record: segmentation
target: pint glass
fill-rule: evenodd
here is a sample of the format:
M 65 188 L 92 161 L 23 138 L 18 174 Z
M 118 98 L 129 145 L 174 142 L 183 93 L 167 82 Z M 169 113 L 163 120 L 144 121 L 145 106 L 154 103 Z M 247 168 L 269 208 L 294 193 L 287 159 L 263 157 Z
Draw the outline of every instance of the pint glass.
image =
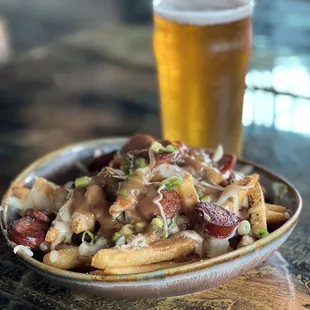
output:
M 155 28 L 154 33 L 154 51 L 156 57 L 160 92 L 163 135 L 165 139 L 176 140 L 181 140 L 190 145 L 215 148 L 220 142 L 224 147 L 225 151 L 240 155 L 242 147 L 242 110 L 245 85 L 245 78 L 251 49 L 252 37 L 252 25 L 251 20 L 254 3 L 250 0 L 153 0 L 153 7 Z

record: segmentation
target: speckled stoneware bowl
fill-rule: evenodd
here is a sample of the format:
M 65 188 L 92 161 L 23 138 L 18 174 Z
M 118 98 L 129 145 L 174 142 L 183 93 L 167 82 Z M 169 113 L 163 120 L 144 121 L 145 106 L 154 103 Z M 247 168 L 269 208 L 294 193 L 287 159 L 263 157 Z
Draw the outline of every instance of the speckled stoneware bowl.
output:
M 96 276 L 61 270 L 45 265 L 39 261 L 21 252 L 17 254 L 27 265 L 43 276 L 61 285 L 93 294 L 112 296 L 120 298 L 159 297 L 181 295 L 203 290 L 216 286 L 253 268 L 263 261 L 284 243 L 293 230 L 300 214 L 302 202 L 299 194 L 292 185 L 280 177 L 250 162 L 239 160 L 237 169 L 248 169 L 261 175 L 260 181 L 265 186 L 269 193 L 269 200 L 274 203 L 281 204 L 287 207 L 291 216 L 290 220 L 266 237 L 248 246 L 212 259 L 206 259 L 183 266 L 153 272 L 119 276 Z M 2 202 L 3 209 L 0 214 L 2 231 L 12 249 L 16 244 L 8 239 L 6 228 L 11 221 L 18 216 L 15 212 L 5 201 L 5 197 L 11 193 L 12 187 L 22 184 L 30 187 L 36 176 L 41 176 L 60 184 L 72 179 L 78 174 L 80 165 L 93 157 L 96 150 L 108 151 L 119 148 L 124 142 L 126 138 L 102 139 L 73 145 L 51 153 L 36 161 L 18 175 L 9 188 Z M 281 188 L 280 194 L 274 194 L 274 187 Z

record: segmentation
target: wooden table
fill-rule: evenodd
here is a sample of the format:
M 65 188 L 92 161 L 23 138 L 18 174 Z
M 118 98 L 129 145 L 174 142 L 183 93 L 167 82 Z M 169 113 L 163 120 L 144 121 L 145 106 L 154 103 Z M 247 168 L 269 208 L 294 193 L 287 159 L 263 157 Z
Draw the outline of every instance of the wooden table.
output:
M 96 137 L 125 135 L 129 135 L 137 131 L 150 133 L 156 135 L 160 135 L 160 122 L 158 110 L 158 98 L 153 60 L 151 55 L 150 38 L 151 28 L 120 24 L 112 24 L 95 30 L 83 32 L 65 39 L 53 45 L 36 49 L 19 57 L 11 64 L 0 71 L 0 188 L 2 193 L 16 173 L 35 158 L 51 150 L 73 142 Z M 219 287 L 202 292 L 182 297 L 131 301 L 97 297 L 88 297 L 53 284 L 43 279 L 22 264 L 7 246 L 2 236 L 0 240 L 0 308 L 11 309 L 184 309 L 310 309 L 310 185 L 310 137 L 288 131 L 279 130 L 276 122 L 265 128 L 254 123 L 245 127 L 244 158 L 253 160 L 287 177 L 300 191 L 304 200 L 304 207 L 299 224 L 287 242 L 264 263 L 257 268 Z M 259 109 L 260 101 L 254 100 L 256 106 L 254 113 L 262 113 Z M 260 61 L 254 55 L 252 67 Z M 295 121 L 293 112 L 288 121 Z M 249 89 L 254 98 L 257 93 Z

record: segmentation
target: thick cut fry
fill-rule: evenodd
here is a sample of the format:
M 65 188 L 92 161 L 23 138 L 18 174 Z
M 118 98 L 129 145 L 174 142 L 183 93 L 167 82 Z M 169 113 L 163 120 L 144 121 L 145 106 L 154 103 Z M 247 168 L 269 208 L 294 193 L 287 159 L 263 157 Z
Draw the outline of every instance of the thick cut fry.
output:
M 276 212 L 283 213 L 287 212 L 287 209 L 286 208 L 279 205 L 270 204 L 266 203 L 265 206 L 266 204 L 266 209 L 270 211 Z
M 277 224 L 279 225 L 285 223 L 290 217 L 288 213 L 287 212 L 283 213 L 272 211 L 271 211 L 267 209 L 266 211 L 267 221 L 268 224 Z
M 213 182 L 217 184 L 221 183 L 223 179 L 223 175 L 221 173 L 217 168 L 209 166 L 208 164 L 205 164 L 197 160 L 193 157 L 189 157 L 187 158 L 186 159 L 186 166 L 187 164 L 192 171 L 193 169 L 193 175 L 201 178 L 201 177 L 205 180 L 209 182 Z
M 178 267 L 189 263 L 195 261 L 193 260 L 194 261 L 178 262 L 164 262 L 147 265 L 141 266 L 133 266 L 115 267 L 107 268 L 103 271 L 104 270 L 97 270 L 90 273 L 93 275 L 117 275 L 134 274 L 139 273 L 150 272 L 163 269 Z
M 45 237 L 45 241 L 51 243 L 52 243 L 57 239 L 58 235 L 58 231 L 55 227 L 51 226 L 47 232 L 46 236 Z
M 265 236 L 267 232 L 267 227 L 266 208 L 264 200 L 264 197 L 260 186 L 258 182 L 257 182 L 253 189 L 249 190 L 248 196 L 249 206 L 249 212 L 252 232 L 256 237 L 260 238 Z
M 208 181 L 212 181 L 217 184 L 221 183 L 223 181 L 223 177 L 219 170 L 217 168 L 211 167 L 207 165 L 203 165 L 203 171 L 204 179 L 207 179 Z
M 243 202 L 250 188 L 254 187 L 254 185 L 258 182 L 259 176 L 258 174 L 252 174 L 254 175 L 247 176 L 230 185 L 225 188 L 217 203 L 222 206 L 228 209 L 229 211 L 238 215 Z M 244 189 L 239 187 L 245 187 Z
M 251 244 L 255 242 L 256 239 L 253 236 L 249 235 L 244 235 L 239 242 L 237 248 L 240 248 Z
M 195 189 L 193 179 L 191 175 L 190 174 L 186 174 L 183 179 L 183 181 L 176 189 L 181 198 L 183 205 L 185 214 L 189 214 L 191 213 L 194 206 L 199 202 L 199 198 Z
M 56 251 L 56 250 L 50 252 L 43 256 L 43 263 L 60 269 L 67 270 L 75 268 L 84 265 L 88 262 L 89 263 L 92 257 L 80 256 L 79 249 L 78 247 L 72 247 L 74 248 L 69 248 Z
M 93 214 L 89 212 L 83 213 L 83 214 L 79 212 L 75 212 L 72 216 L 72 225 L 71 223 L 72 231 L 76 234 L 78 234 L 87 230 L 93 231 L 92 230 L 94 229 L 95 225 L 95 218 Z
M 91 265 L 96 268 L 101 269 L 124 266 L 140 266 L 181 258 L 194 252 L 195 248 L 194 243 L 190 238 L 176 238 L 174 239 L 167 239 L 161 240 L 152 244 L 148 247 L 142 248 L 134 248 L 126 250 L 123 250 L 119 248 L 102 249 L 96 253 L 92 260 Z
M 28 196 L 30 191 L 29 189 L 22 187 L 14 187 L 12 190 L 12 192 L 13 196 L 14 196 L 20 199 L 27 199 Z
M 50 204 L 50 206 L 45 208 L 55 209 L 58 210 L 65 203 L 68 192 L 65 188 L 59 186 L 45 179 L 45 178 L 40 177 L 35 180 L 32 190 L 30 191 L 33 192 L 41 192 L 43 193 L 49 198 L 48 201 Z M 36 204 L 38 203 L 37 199 L 33 199 Z M 43 204 L 39 209 L 44 208 Z

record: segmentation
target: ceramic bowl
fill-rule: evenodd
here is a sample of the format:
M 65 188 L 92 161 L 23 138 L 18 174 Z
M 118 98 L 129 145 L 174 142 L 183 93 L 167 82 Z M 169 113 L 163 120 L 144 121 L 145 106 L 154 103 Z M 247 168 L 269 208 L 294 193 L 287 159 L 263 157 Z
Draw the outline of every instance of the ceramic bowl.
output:
M 74 272 L 61 270 L 46 265 L 35 259 L 28 256 L 22 252 L 17 252 L 23 262 L 38 273 L 52 281 L 67 287 L 98 295 L 123 298 L 159 297 L 182 295 L 207 289 L 218 285 L 246 272 L 263 261 L 284 243 L 293 230 L 300 214 L 302 203 L 299 193 L 289 182 L 264 168 L 244 160 L 238 160 L 238 169 L 246 169 L 260 174 L 260 181 L 269 193 L 268 199 L 273 203 L 281 204 L 287 207 L 291 216 L 285 224 L 264 238 L 250 245 L 212 259 L 206 259 L 183 266 L 146 273 L 128 275 L 106 276 L 95 276 Z M 90 141 L 72 145 L 49 154 L 36 161 L 24 170 L 15 178 L 3 199 L 2 203 L 3 209 L 0 214 L 2 231 L 12 250 L 16 244 L 8 239 L 6 228 L 11 221 L 17 217 L 16 211 L 6 203 L 5 197 L 11 194 L 12 187 L 22 184 L 29 187 L 37 176 L 41 176 L 60 184 L 73 179 L 78 175 L 80 165 L 93 157 L 96 150 L 107 152 L 118 148 L 125 142 L 125 137 L 115 139 L 103 139 Z M 281 189 L 276 193 L 275 188 Z

